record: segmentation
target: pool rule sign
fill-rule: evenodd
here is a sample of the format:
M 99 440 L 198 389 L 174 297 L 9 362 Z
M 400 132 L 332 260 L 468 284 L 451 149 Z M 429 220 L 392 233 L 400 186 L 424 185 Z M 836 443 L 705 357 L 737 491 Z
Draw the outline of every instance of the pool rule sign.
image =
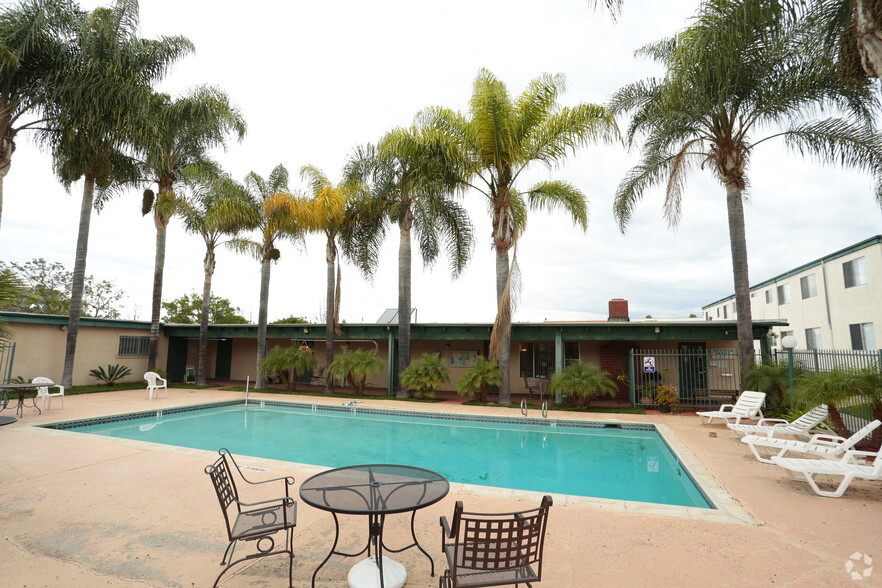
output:
M 656 369 L 655 364 L 655 357 L 651 356 L 645 356 L 643 359 L 643 369 L 644 373 L 655 373 Z

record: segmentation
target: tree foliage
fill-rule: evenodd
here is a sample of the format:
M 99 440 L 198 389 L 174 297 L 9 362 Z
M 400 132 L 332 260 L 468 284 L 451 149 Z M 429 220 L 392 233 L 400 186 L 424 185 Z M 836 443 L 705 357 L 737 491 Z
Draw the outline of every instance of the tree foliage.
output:
M 42 258 L 36 258 L 24 263 L 0 261 L 0 270 L 11 273 L 24 287 L 19 296 L 0 302 L 0 310 L 41 314 L 66 315 L 70 310 L 70 296 L 72 285 L 72 272 L 68 270 L 59 262 L 48 262 Z M 92 276 L 86 276 L 84 283 L 83 316 L 102 318 L 119 318 L 121 314 L 118 305 L 125 295 L 122 290 L 117 289 L 113 282 L 106 280 L 97 280 Z
M 308 347 L 286 346 L 288 347 L 275 346 L 260 363 L 258 371 L 262 377 L 280 375 L 285 382 L 286 390 L 291 391 L 296 390 L 296 381 L 299 374 L 311 373 L 315 367 L 316 361 L 312 350 Z
M 467 370 L 458 380 L 456 386 L 457 393 L 463 396 L 474 397 L 477 402 L 487 402 L 487 395 L 489 387 L 497 387 L 502 385 L 502 372 L 497 362 L 488 360 L 482 356 L 478 356 L 473 366 Z
M 199 324 L 202 316 L 202 296 L 194 291 L 193 293 L 162 303 L 164 314 L 163 321 L 169 323 L 192 324 Z M 209 323 L 214 324 L 248 324 L 249 321 L 240 314 L 240 309 L 233 306 L 229 299 L 212 295 L 209 304 Z
M 615 397 L 618 392 L 618 388 L 608 372 L 602 370 L 597 366 L 577 361 L 566 366 L 552 378 L 548 391 L 553 394 L 561 393 L 583 406 L 588 406 L 593 398 L 600 396 L 606 396 Z
M 380 372 L 383 368 L 383 362 L 379 358 L 375 349 L 368 350 L 358 349 L 354 350 L 345 349 L 343 353 L 335 358 L 327 367 L 325 373 L 326 377 L 339 378 L 352 387 L 358 395 L 364 394 L 367 377 Z
M 420 359 L 413 362 L 403 371 L 399 375 L 401 385 L 415 392 L 418 396 L 430 398 L 434 397 L 437 390 L 445 383 L 449 382 L 449 366 L 441 358 L 439 353 L 424 353 Z

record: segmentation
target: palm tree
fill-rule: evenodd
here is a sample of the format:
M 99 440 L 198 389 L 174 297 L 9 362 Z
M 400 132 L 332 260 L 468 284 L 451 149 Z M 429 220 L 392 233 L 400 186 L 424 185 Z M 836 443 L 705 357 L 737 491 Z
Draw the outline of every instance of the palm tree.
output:
M 604 395 L 614 398 L 618 392 L 618 388 L 609 373 L 596 366 L 578 361 L 568 365 L 554 376 L 549 387 L 549 393 L 554 394 L 563 394 L 572 398 L 576 398 L 581 405 L 587 407 L 595 396 Z
M 478 356 L 473 366 L 464 373 L 457 382 L 456 386 L 456 390 L 458 394 L 469 397 L 475 397 L 476 401 L 482 403 L 487 402 L 487 394 L 489 386 L 502 386 L 504 376 L 497 362 L 488 360 L 482 356 Z M 509 404 L 503 403 L 500 395 L 500 404 Z
M 145 110 L 152 94 L 151 87 L 175 60 L 192 50 L 192 44 L 184 37 L 164 37 L 159 40 L 145 40 L 137 37 L 138 17 L 136 0 L 118 0 L 112 8 L 96 9 L 84 19 L 78 32 L 70 67 L 63 72 L 59 86 L 52 90 L 51 118 L 55 126 L 45 138 L 52 150 L 57 174 L 66 188 L 82 177 L 84 183 L 71 295 L 71 304 L 62 385 L 71 386 L 83 292 L 90 220 L 96 186 L 105 190 L 117 179 L 136 177 L 133 162 L 122 154 L 128 138 L 138 135 L 137 127 L 146 119 Z
M 339 316 L 341 280 L 337 241 L 340 233 L 351 228 L 356 216 L 348 213 L 351 209 L 349 204 L 356 192 L 362 192 L 360 182 L 346 182 L 335 187 L 323 172 L 315 166 L 308 165 L 301 168 L 301 177 L 309 183 L 311 199 L 302 208 L 302 223 L 311 231 L 319 231 L 325 234 L 326 240 L 327 283 L 326 298 L 326 365 L 330 365 L 334 359 L 334 335 L 340 333 Z M 329 394 L 334 393 L 333 378 L 325 378 L 325 391 Z
M 151 322 L 147 369 L 153 370 L 156 364 L 162 296 L 167 227 L 176 208 L 175 185 L 186 167 L 195 166 L 205 170 L 215 170 L 216 164 L 207 158 L 206 153 L 209 149 L 224 145 L 227 134 L 234 131 L 240 141 L 245 134 L 245 123 L 239 112 L 231 106 L 226 95 L 215 88 L 198 87 L 188 95 L 172 100 L 167 94 L 153 94 L 147 114 L 149 119 L 134 140 L 137 161 L 145 183 L 156 184 L 158 195 L 150 189 L 145 190 L 142 205 L 142 214 L 153 213 L 156 236 Z
M 367 376 L 381 372 L 384 363 L 378 358 L 376 349 L 366 350 L 361 349 L 353 350 L 345 349 L 343 354 L 334 359 L 328 366 L 325 373 L 328 378 L 340 378 L 344 383 L 348 381 L 356 394 L 363 395 L 365 390 Z
M 257 343 L 257 366 L 261 364 L 266 354 L 268 298 L 271 269 L 271 262 L 279 260 L 280 252 L 276 247 L 276 241 L 282 238 L 301 239 L 303 228 L 299 221 L 302 205 L 295 196 L 288 192 L 288 170 L 279 163 L 265 179 L 253 171 L 245 177 L 245 186 L 253 212 L 259 221 L 256 227 L 259 233 L 259 240 L 235 238 L 230 241 L 230 246 L 237 251 L 249 253 L 261 263 L 260 294 Z M 259 377 L 255 389 L 264 389 L 265 381 Z
M 205 254 L 203 262 L 204 275 L 196 385 L 201 386 L 206 385 L 208 327 L 212 277 L 216 266 L 216 249 L 224 243 L 223 239 L 228 236 L 235 236 L 241 231 L 255 227 L 259 221 L 259 217 L 245 191 L 243 186 L 226 176 L 220 177 L 210 177 L 197 173 L 192 169 L 184 170 L 183 178 L 187 196 L 179 200 L 178 213 L 182 218 L 185 230 L 189 233 L 201 236 L 205 245 Z
M 517 99 L 512 100 L 504 84 L 486 69 L 482 69 L 475 80 L 468 116 L 440 107 L 430 108 L 419 115 L 422 121 L 450 136 L 459 147 L 458 157 L 463 181 L 486 199 L 492 222 L 492 244 L 496 254 L 496 291 L 498 311 L 491 339 L 490 359 L 498 359 L 503 379 L 499 402 L 510 403 L 510 348 L 512 276 L 509 254 L 526 227 L 526 208 L 560 210 L 569 214 L 575 224 L 585 230 L 587 226 L 587 206 L 584 194 L 573 185 L 560 181 L 539 182 L 523 193 L 515 186 L 518 178 L 534 161 L 552 166 L 564 159 L 569 152 L 590 141 L 614 139 L 618 134 L 613 116 L 602 106 L 582 103 L 573 107 L 559 107 L 557 100 L 565 88 L 564 76 L 546 74 L 534 79 Z
M 258 372 L 261 380 L 268 376 L 282 375 L 285 381 L 286 391 L 296 391 L 296 382 L 299 373 L 311 373 L 315 367 L 316 363 L 312 350 L 308 348 L 292 346 L 285 347 L 275 346 L 260 364 Z
M 449 382 L 449 371 L 448 366 L 441 357 L 439 353 L 423 353 L 421 359 L 412 362 L 405 370 L 400 373 L 400 380 L 403 387 L 417 391 L 420 397 L 433 398 L 435 393 L 442 384 Z
M 397 224 L 399 232 L 399 260 L 398 339 L 397 370 L 399 374 L 410 364 L 412 232 L 416 235 L 424 264 L 428 266 L 435 261 L 443 243 L 450 259 L 452 276 L 457 277 L 466 265 L 473 243 L 472 227 L 465 209 L 449 198 L 457 185 L 454 163 L 449 156 L 453 146 L 449 138 L 434 130 L 415 126 L 396 129 L 386 134 L 376 146 L 370 145 L 359 147 L 346 167 L 347 181 L 362 181 L 371 183 L 371 198 L 359 200 L 356 206 L 359 210 L 357 221 L 343 237 L 344 249 L 366 276 L 373 273 L 379 258 L 379 249 L 386 232 L 387 221 Z M 399 387 L 398 396 L 409 397 L 409 391 Z
M 2 217 L 3 195 L 3 181 L 9 171 L 18 133 L 24 130 L 39 130 L 47 126 L 49 90 L 56 83 L 69 57 L 69 45 L 74 35 L 78 21 L 84 17 L 74 3 L 66 0 L 29 0 L 14 4 L 4 4 L 0 9 L 0 39 L 4 45 L 0 62 L 0 217 Z M 26 115 L 31 117 L 27 120 L 22 120 Z
M 666 182 L 665 216 L 672 227 L 679 221 L 686 173 L 694 164 L 714 171 L 725 188 L 735 289 L 738 338 L 742 374 L 753 361 L 753 343 L 743 202 L 743 195 L 747 185 L 747 163 L 756 146 L 775 138 L 783 139 L 786 146 L 800 154 L 809 154 L 823 162 L 868 171 L 882 178 L 882 143 L 872 124 L 878 104 L 868 85 L 842 85 L 831 61 L 802 50 L 799 41 L 802 31 L 782 18 L 780 6 L 773 0 L 720 0 L 702 5 L 693 25 L 675 37 L 645 47 L 638 52 L 656 59 L 668 69 L 664 77 L 633 83 L 615 92 L 610 106 L 616 113 L 633 112 L 627 136 L 631 144 L 637 135 L 646 135 L 640 163 L 629 171 L 617 190 L 613 211 L 623 232 L 634 209 L 647 187 Z M 837 107 L 849 115 L 845 118 L 832 117 L 806 122 L 799 114 L 828 106 Z

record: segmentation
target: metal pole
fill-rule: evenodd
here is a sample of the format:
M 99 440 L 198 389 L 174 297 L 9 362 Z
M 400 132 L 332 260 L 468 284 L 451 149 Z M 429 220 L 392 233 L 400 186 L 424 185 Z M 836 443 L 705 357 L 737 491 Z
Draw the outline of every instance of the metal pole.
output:
M 787 349 L 788 361 L 788 370 L 789 392 L 791 401 L 790 405 L 791 411 L 795 410 L 794 385 L 794 376 L 793 355 L 793 351 L 792 347 Z

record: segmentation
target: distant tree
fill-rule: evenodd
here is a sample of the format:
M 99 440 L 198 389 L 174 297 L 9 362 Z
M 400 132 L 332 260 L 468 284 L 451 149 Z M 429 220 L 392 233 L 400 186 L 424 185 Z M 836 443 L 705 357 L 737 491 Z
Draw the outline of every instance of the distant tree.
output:
M 275 320 L 270 322 L 269 324 L 308 324 L 308 322 L 305 318 L 292 315 L 288 317 Z
M 163 322 L 171 323 L 192 324 L 200 323 L 202 312 L 202 295 L 194 292 L 171 301 L 162 303 L 164 313 Z M 213 324 L 248 324 L 248 320 L 239 314 L 241 312 L 239 308 L 233 306 L 229 299 L 211 295 L 209 305 L 209 322 Z
M 48 262 L 41 258 L 36 258 L 24 263 L 0 261 L 0 271 L 9 271 L 25 286 L 20 295 L 6 301 L 0 301 L 0 310 L 41 314 L 68 314 L 70 310 L 70 296 L 72 285 L 72 272 L 67 270 L 60 262 Z M 117 305 L 124 296 L 123 291 L 116 288 L 113 282 L 106 280 L 96 281 L 93 276 L 85 276 L 82 305 L 82 314 L 89 317 L 104 318 L 120 318 L 120 311 Z
M 0 308 L 20 297 L 25 291 L 23 285 L 12 271 L 4 269 L 0 271 Z M 3 323 L 0 323 L 0 343 L 11 339 L 13 334 Z

